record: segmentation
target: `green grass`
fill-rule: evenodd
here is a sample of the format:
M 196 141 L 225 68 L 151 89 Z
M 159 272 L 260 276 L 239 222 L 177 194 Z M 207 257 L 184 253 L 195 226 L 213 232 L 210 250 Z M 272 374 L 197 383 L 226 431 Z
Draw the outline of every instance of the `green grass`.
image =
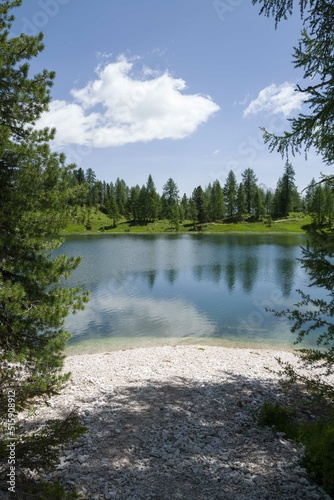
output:
M 117 226 L 113 227 L 112 220 L 105 214 L 93 207 L 89 212 L 87 209 L 77 208 L 71 222 L 66 229 L 65 234 L 128 233 L 175 233 L 175 227 L 167 220 L 161 220 L 153 222 L 143 223 L 135 223 L 122 219 L 117 222 Z M 180 224 L 178 233 L 226 233 L 235 232 L 278 233 L 286 232 L 299 233 L 304 232 L 303 226 L 310 224 L 311 220 L 310 216 L 305 216 L 301 213 L 293 213 L 288 217 L 279 219 L 268 223 L 267 219 L 254 222 L 250 217 L 250 221 L 244 220 L 237 222 L 229 221 L 218 223 L 214 223 L 196 224 L 195 228 L 192 221 L 185 221 Z
M 311 478 L 325 489 L 329 495 L 334 496 L 334 423 L 332 418 L 320 418 L 306 421 L 298 419 L 296 410 L 288 409 L 276 403 L 265 402 L 260 410 L 259 423 L 262 426 L 271 426 L 277 431 L 285 433 L 287 438 L 303 444 L 305 448 L 304 456 L 302 460 L 302 464 L 307 470 Z

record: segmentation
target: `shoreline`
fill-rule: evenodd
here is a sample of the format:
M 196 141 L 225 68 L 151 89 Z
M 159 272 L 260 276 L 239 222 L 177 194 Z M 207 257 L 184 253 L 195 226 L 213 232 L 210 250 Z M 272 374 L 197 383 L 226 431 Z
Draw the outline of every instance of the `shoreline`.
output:
M 67 486 L 80 492 L 84 499 L 162 498 L 219 498 L 247 500 L 255 498 L 270 498 L 274 500 L 293 498 L 297 500 L 329 498 L 318 486 L 313 484 L 300 464 L 302 449 L 267 428 L 259 428 L 257 421 L 258 410 L 266 400 L 283 402 L 284 396 L 279 385 L 278 363 L 275 358 L 279 356 L 285 361 L 295 362 L 295 354 L 278 350 L 232 348 L 200 345 L 184 346 L 172 346 L 139 348 L 95 354 L 84 354 L 66 357 L 63 371 L 71 371 L 72 377 L 60 395 L 51 398 L 49 406 L 38 409 L 32 418 L 39 424 L 55 417 L 63 418 L 71 409 L 75 409 L 87 432 L 75 443 L 64 448 L 57 471 L 48 478 L 64 481 Z
M 172 338 L 168 341 L 160 343 L 144 337 L 142 340 L 134 345 L 130 345 L 122 342 L 108 343 L 104 340 L 99 347 L 95 339 L 90 341 L 82 342 L 76 346 L 71 344 L 65 348 L 65 353 L 66 357 L 72 357 L 86 355 L 102 355 L 107 353 L 132 351 L 138 349 L 151 349 L 185 347 L 196 347 L 199 349 L 212 348 L 242 350 L 255 350 L 273 352 L 282 352 L 295 353 L 299 349 L 291 345 L 275 344 L 260 342 L 259 343 L 228 340 L 217 341 L 216 339 L 199 339 L 187 341 L 180 341 Z
M 228 229 L 223 231 L 153 231 L 113 231 L 89 231 L 67 232 L 65 231 L 60 233 L 60 237 L 71 236 L 85 236 L 90 235 L 94 236 L 101 235 L 105 236 L 114 235 L 153 235 L 155 234 L 160 236 L 163 235 L 169 236 L 182 235 L 214 235 L 244 235 L 246 234 L 253 235 L 303 235 L 307 236 L 306 230 L 298 230 L 294 231 L 288 230 L 279 230 L 275 231 L 271 230 L 266 231 L 246 230 L 236 230 Z

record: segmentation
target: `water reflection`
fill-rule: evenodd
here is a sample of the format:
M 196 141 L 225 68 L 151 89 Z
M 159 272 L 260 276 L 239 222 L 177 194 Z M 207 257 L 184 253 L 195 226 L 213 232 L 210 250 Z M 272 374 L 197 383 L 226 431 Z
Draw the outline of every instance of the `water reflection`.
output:
M 147 273 L 147 280 L 148 286 L 151 290 L 153 288 L 156 280 L 157 272 L 153 270 L 152 270 Z
M 168 269 L 168 270 L 164 272 L 166 278 L 168 282 L 172 285 L 176 281 L 178 274 L 178 270 L 176 269 Z
M 237 268 L 235 262 L 231 261 L 227 263 L 226 270 L 226 280 L 229 292 L 230 290 L 231 292 L 234 288 L 236 280 L 236 272 Z
M 246 255 L 241 265 L 240 272 L 241 280 L 243 288 L 246 293 L 250 293 L 252 290 L 255 284 L 257 276 L 258 264 L 258 258 L 254 255 Z
M 127 335 L 129 337 L 139 337 L 156 334 L 161 338 L 167 337 L 182 338 L 199 336 L 204 337 L 211 337 L 214 333 L 217 326 L 205 314 L 198 311 L 194 305 L 181 299 L 164 300 L 125 294 L 111 293 L 110 287 L 101 287 L 92 293 L 90 301 L 86 308 L 80 315 L 73 315 L 68 318 L 67 327 L 72 331 L 80 328 L 81 334 L 77 340 L 102 337 Z
M 117 235 L 112 236 L 68 238 L 60 250 L 69 255 L 82 255 L 84 263 L 73 273 L 68 285 L 80 286 L 89 291 L 91 299 L 86 309 L 67 320 L 67 327 L 73 334 L 72 342 L 81 342 L 85 339 L 125 338 L 134 343 L 136 338 L 147 336 L 163 339 L 170 338 L 189 338 L 242 339 L 250 341 L 263 341 L 291 343 L 288 324 L 277 320 L 272 314 L 266 312 L 266 307 L 278 309 L 293 305 L 297 297 L 295 290 L 305 281 L 304 272 L 296 258 L 300 256 L 300 245 L 306 241 L 302 236 L 258 235 L 209 236 L 205 235 L 146 236 Z

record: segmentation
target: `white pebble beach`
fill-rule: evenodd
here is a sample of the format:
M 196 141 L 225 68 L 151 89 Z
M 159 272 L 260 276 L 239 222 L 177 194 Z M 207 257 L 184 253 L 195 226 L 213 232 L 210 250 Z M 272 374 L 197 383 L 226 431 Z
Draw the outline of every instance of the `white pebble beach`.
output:
M 136 348 L 119 351 L 68 356 L 65 361 L 65 370 L 72 373 L 71 381 L 60 395 L 52 398 L 50 406 L 37 410 L 35 418 L 42 421 L 57 416 L 63 416 L 71 409 L 75 408 L 87 430 L 84 436 L 64 450 L 59 467 L 54 477 L 61 479 L 68 487 L 81 492 L 83 498 L 93 500 L 112 499 L 231 499 L 330 499 L 320 488 L 311 482 L 300 463 L 302 449 L 271 429 L 259 427 L 257 422 L 258 410 L 265 400 L 280 401 L 283 396 L 280 390 L 277 357 L 294 364 L 297 358 L 291 351 L 253 348 L 235 348 L 199 345 Z

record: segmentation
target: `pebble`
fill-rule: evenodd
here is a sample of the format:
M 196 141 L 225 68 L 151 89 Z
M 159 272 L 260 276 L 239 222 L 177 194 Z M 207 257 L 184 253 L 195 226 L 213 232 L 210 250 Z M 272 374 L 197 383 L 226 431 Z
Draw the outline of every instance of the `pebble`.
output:
M 294 362 L 293 353 L 254 349 L 238 349 L 209 346 L 171 346 L 156 348 L 146 348 L 101 354 L 74 356 L 66 359 L 66 369 L 72 373 L 72 381 L 59 396 L 52 398 L 52 406 L 40 408 L 33 417 L 40 420 L 63 415 L 65 409 L 77 408 L 88 431 L 78 442 L 68 446 L 63 452 L 58 469 L 48 477 L 64 482 L 72 489 L 80 492 L 84 500 L 169 500 L 174 499 L 211 500 L 290 500 L 331 500 L 319 486 L 312 484 L 300 462 L 303 450 L 285 439 L 285 434 L 257 426 L 257 413 L 265 399 L 282 400 L 277 374 L 266 369 L 279 369 L 275 357 Z

